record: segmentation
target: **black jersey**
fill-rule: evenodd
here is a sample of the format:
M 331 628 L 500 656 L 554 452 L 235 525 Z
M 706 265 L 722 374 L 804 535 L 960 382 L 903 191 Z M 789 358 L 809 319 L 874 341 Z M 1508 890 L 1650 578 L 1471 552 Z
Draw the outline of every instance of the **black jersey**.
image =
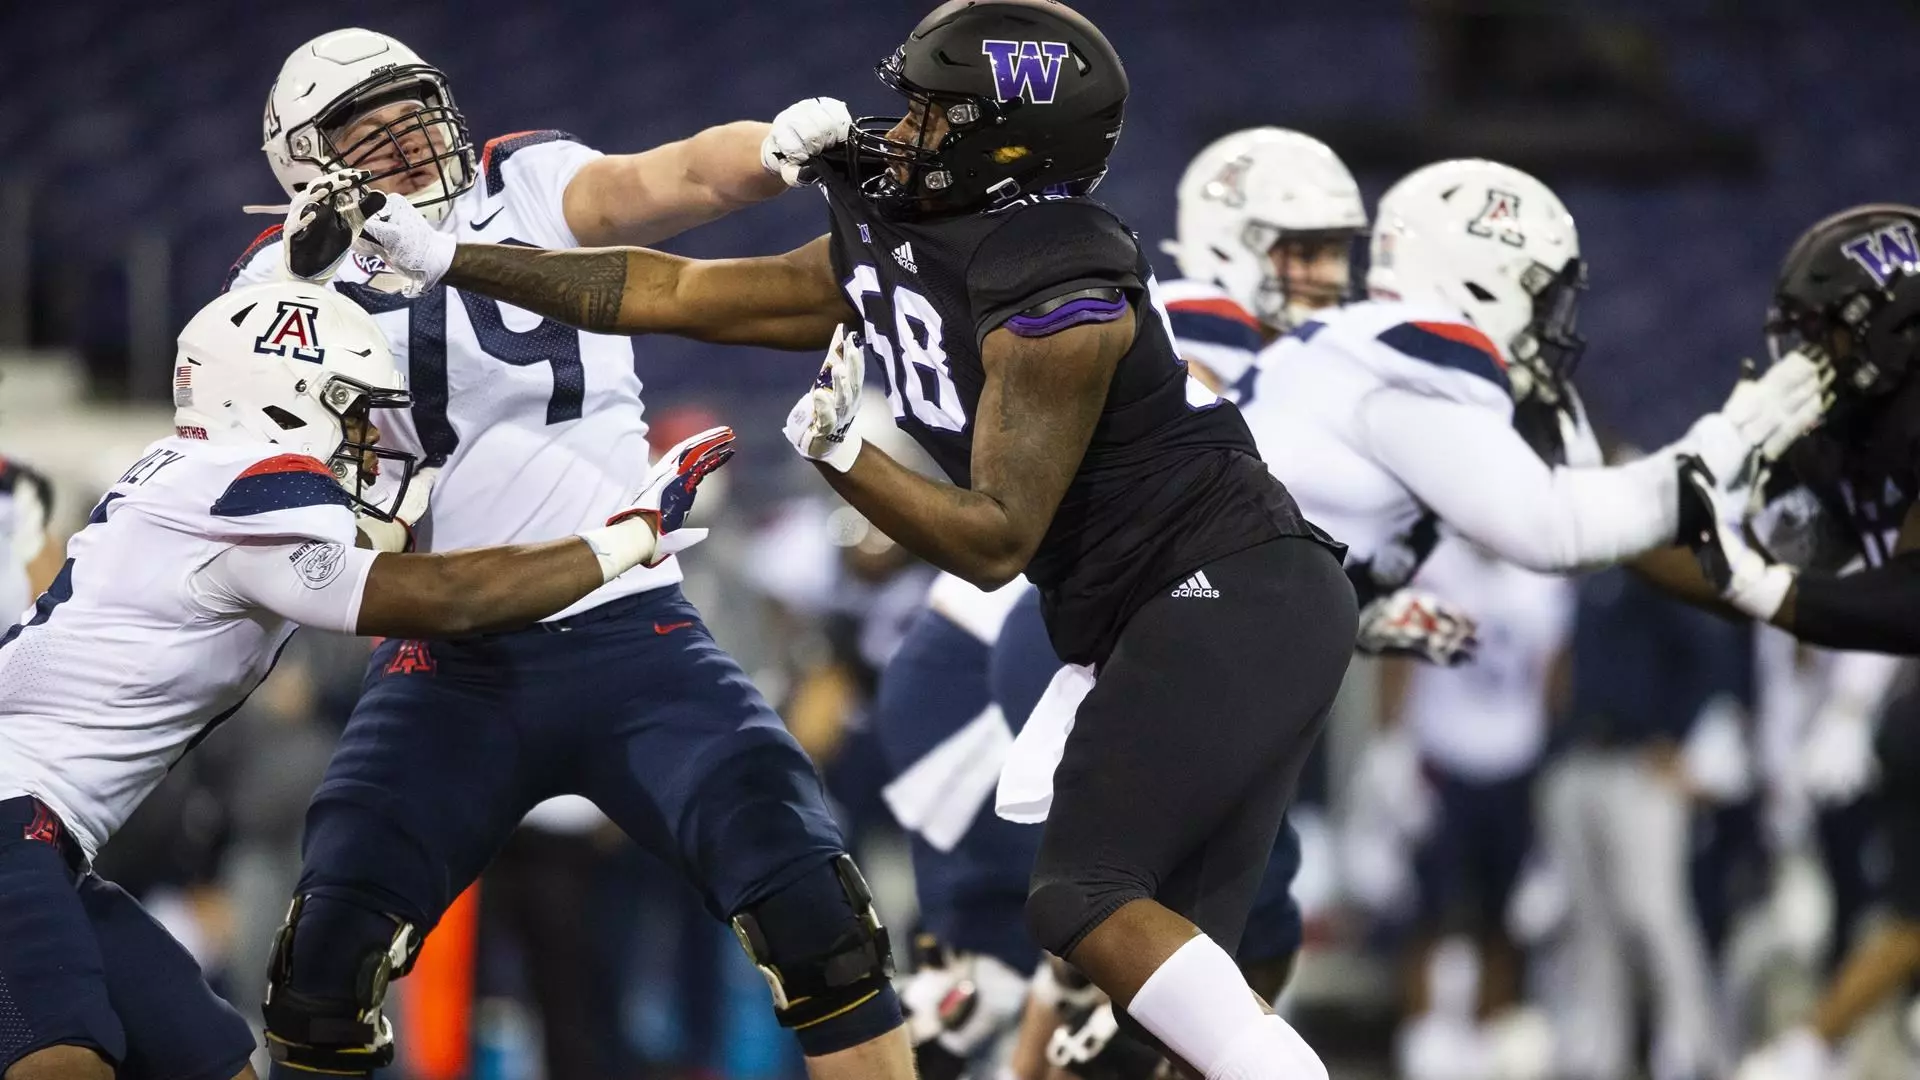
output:
M 1915 377 L 1884 398 L 1843 400 L 1822 425 L 1792 446 L 1770 484 L 1768 506 L 1755 528 L 1773 557 L 1803 568 L 1832 574 L 1859 558 L 1872 567 L 1885 562 L 1895 552 L 1899 530 L 1920 493 L 1920 377 Z
M 1237 409 L 1222 400 L 1190 400 L 1187 369 L 1176 350 L 1163 312 L 1149 294 L 1151 269 L 1133 234 L 1108 210 L 1086 197 L 1034 197 L 990 213 L 897 222 L 880 216 L 847 180 L 828 170 L 822 180 L 832 216 L 832 259 L 835 272 L 862 319 L 868 357 L 884 374 L 895 421 L 921 445 L 956 484 L 969 487 L 974 413 L 984 380 L 980 343 L 1009 318 L 1038 304 L 1093 287 L 1119 287 L 1133 303 L 1134 343 L 1115 368 L 1104 409 L 1083 459 L 1027 572 L 1039 592 L 1055 651 L 1069 663 L 1104 662 L 1126 620 L 1151 596 L 1212 560 L 1275 538 L 1300 535 L 1339 547 L 1307 522 L 1282 484 L 1269 474 Z

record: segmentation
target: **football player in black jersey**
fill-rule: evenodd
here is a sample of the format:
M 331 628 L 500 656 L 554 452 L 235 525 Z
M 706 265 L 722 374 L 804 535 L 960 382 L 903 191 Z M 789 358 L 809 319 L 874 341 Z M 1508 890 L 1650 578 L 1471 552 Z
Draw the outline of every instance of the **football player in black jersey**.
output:
M 445 283 L 601 332 L 670 332 L 710 341 L 831 350 L 817 385 L 789 420 L 789 437 L 845 499 L 885 532 L 935 565 L 989 588 L 1025 572 L 1040 589 L 1050 637 L 1063 660 L 1099 669 L 1052 774 L 1051 808 L 1027 904 L 1028 925 L 1042 946 L 1080 967 L 1197 1076 L 1325 1077 L 1315 1053 L 1252 994 L 1231 957 L 1299 772 L 1343 677 L 1356 631 L 1355 601 L 1335 543 L 1304 520 L 1285 488 L 1268 473 L 1238 412 L 1189 378 L 1151 291 L 1151 269 L 1132 232 L 1090 197 L 1120 131 L 1129 82 L 1116 53 L 1093 23 L 1054 0 L 953 0 L 931 12 L 878 73 L 908 104 L 905 118 L 857 122 L 841 149 L 769 164 L 815 172 L 831 207 L 831 234 L 783 257 L 697 262 L 639 249 L 557 252 L 462 244 L 423 227 L 403 200 L 366 200 L 363 243 L 416 284 Z M 896 420 L 937 460 L 954 483 L 930 482 L 849 433 L 865 362 L 883 371 Z
M 1723 484 L 1716 496 L 1722 504 L 1721 527 L 1702 531 L 1701 561 L 1721 600 L 1749 617 L 1772 623 L 1811 645 L 1906 655 L 1920 654 L 1920 520 L 1914 501 L 1920 490 L 1920 207 L 1876 203 L 1847 210 L 1819 222 L 1800 236 L 1784 262 L 1767 321 L 1768 342 L 1776 358 L 1797 349 L 1822 351 L 1833 365 L 1835 400 L 1823 424 L 1794 444 L 1771 474 L 1752 483 Z M 1713 595 L 1684 566 L 1671 573 L 1658 573 L 1656 563 L 1642 563 L 1660 581 L 1696 601 Z M 1744 530 L 1731 525 L 1751 518 Z
M 1824 424 L 1795 443 L 1750 503 L 1755 512 L 1746 534 L 1720 529 L 1723 596 L 1744 613 L 1788 630 L 1802 641 L 1827 647 L 1909 655 L 1920 654 L 1920 340 L 1920 207 L 1872 203 L 1843 211 L 1815 224 L 1798 239 L 1784 262 L 1766 325 L 1775 356 L 1809 344 L 1823 349 L 1833 358 L 1837 396 Z M 1805 1023 L 1786 1032 L 1741 1065 L 1739 1080 L 1777 1080 L 1825 1073 L 1834 1048 L 1874 1006 L 1920 973 L 1920 790 L 1900 781 L 1920 774 L 1920 730 L 1914 727 L 1910 700 L 1905 712 L 1890 712 L 1877 735 L 1875 751 L 1885 784 L 1879 802 L 1888 857 L 1885 890 L 1892 917 L 1856 945 Z

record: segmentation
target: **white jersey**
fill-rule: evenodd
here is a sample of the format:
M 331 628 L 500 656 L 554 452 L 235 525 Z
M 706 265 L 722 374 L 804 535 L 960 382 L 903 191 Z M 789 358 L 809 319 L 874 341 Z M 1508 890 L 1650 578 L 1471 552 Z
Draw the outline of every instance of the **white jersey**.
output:
M 1671 464 L 1649 460 L 1646 468 L 1600 469 L 1597 447 L 1581 416 L 1562 425 L 1570 467 L 1549 467 L 1515 430 L 1505 357 L 1492 341 L 1453 312 L 1394 301 L 1369 301 L 1327 310 L 1262 351 L 1240 407 L 1272 472 L 1284 482 L 1310 520 L 1349 546 L 1349 565 L 1364 568 L 1377 589 L 1393 589 L 1409 580 L 1445 523 L 1512 562 L 1540 571 L 1561 572 L 1624 557 L 1671 540 L 1676 500 Z
M 1457 538 L 1442 539 L 1415 579 L 1420 587 L 1469 607 L 1478 624 L 1479 648 L 1472 663 L 1455 667 L 1415 664 L 1401 715 L 1425 758 L 1460 777 L 1483 782 L 1513 778 L 1535 765 L 1545 748 L 1548 726 L 1547 689 L 1552 667 L 1570 632 L 1574 608 L 1573 584 L 1563 577 L 1533 573 L 1494 558 Z
M 356 527 L 350 500 L 321 462 L 266 444 L 234 445 L 170 438 L 158 441 L 112 486 L 68 546 L 66 563 L 27 619 L 0 638 L 0 800 L 32 794 L 58 814 L 91 858 L 183 753 L 236 709 L 266 676 L 299 621 L 333 629 L 352 630 L 373 555 L 354 547 Z
M 1242 393 L 1264 341 L 1264 332 L 1258 320 L 1215 284 L 1187 279 L 1156 283 L 1157 298 L 1168 316 L 1169 331 L 1183 360 L 1203 364 L 1223 385 L 1223 396 L 1236 401 Z
M 422 550 L 438 551 L 554 540 L 603 525 L 644 481 L 650 456 L 631 339 L 583 332 L 491 299 L 440 286 L 413 301 L 375 290 L 366 283 L 386 269 L 379 261 L 356 254 L 343 264 L 332 285 L 375 315 L 416 402 L 406 416 L 377 415 L 384 443 L 418 454 L 425 465 L 443 464 L 427 517 L 417 533 Z M 450 207 L 446 225 L 461 242 L 516 243 L 557 250 L 581 246 L 566 224 L 561 202 L 579 168 L 602 155 L 557 131 L 535 131 L 495 138 L 484 147 L 477 182 Z M 636 567 L 551 618 L 562 618 L 623 596 L 681 581 L 676 559 L 655 568 Z M 231 285 L 274 279 L 282 258 L 277 227 L 262 235 L 236 265 Z

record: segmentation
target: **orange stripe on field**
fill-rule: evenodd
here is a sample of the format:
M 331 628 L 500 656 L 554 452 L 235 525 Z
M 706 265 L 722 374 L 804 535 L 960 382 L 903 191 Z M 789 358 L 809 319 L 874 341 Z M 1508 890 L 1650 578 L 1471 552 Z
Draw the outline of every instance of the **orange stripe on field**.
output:
M 471 1074 L 473 1034 L 472 1023 L 478 920 L 478 885 L 470 887 L 454 901 L 424 943 L 413 971 L 399 984 L 407 991 L 396 1037 L 408 1074 L 418 1080 L 458 1080 Z

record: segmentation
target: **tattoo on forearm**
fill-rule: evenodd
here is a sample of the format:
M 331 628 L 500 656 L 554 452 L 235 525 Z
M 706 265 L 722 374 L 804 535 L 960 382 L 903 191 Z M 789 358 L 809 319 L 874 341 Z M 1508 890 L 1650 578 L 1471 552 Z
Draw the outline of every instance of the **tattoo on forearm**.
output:
M 611 331 L 618 326 L 628 275 L 628 253 L 615 249 L 554 252 L 503 245 L 460 245 L 445 279 L 447 285 L 483 294 L 590 331 Z

